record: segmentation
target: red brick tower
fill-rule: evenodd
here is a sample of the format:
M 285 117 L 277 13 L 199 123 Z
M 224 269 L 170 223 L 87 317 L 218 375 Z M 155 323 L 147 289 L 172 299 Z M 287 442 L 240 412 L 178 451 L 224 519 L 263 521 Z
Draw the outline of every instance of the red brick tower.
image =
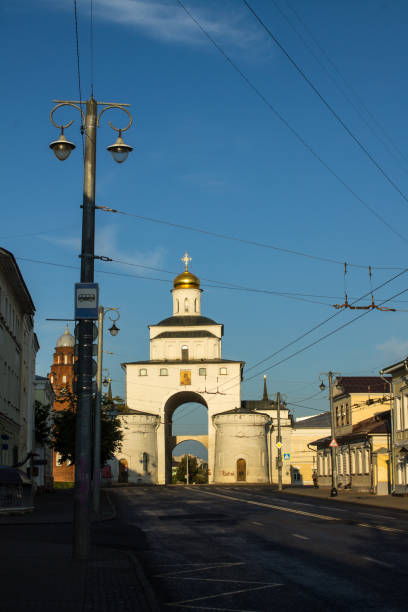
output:
M 72 393 L 74 376 L 74 351 L 75 339 L 70 333 L 67 326 L 64 333 L 57 341 L 49 378 L 56 397 L 53 407 L 55 411 L 67 410 L 70 406 L 69 400 L 60 400 L 65 391 Z M 53 450 L 53 473 L 54 481 L 59 482 L 74 482 L 74 466 L 66 462 L 61 464 L 59 462 L 59 455 Z

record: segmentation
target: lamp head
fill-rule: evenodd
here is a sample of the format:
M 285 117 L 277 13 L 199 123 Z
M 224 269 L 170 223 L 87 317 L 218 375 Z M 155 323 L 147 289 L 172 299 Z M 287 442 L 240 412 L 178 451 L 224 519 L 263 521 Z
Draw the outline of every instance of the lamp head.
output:
M 70 156 L 71 151 L 75 149 L 75 144 L 67 140 L 64 134 L 64 128 L 61 128 L 61 134 L 58 140 L 51 142 L 49 146 L 53 151 L 56 157 L 61 161 L 65 160 Z
M 324 391 L 326 387 L 323 381 L 322 381 L 320 385 L 319 386 L 320 390 L 323 391 Z
M 110 329 L 109 327 L 109 331 L 112 336 L 117 336 L 118 332 L 119 332 L 119 328 L 113 323 L 111 327 Z
M 114 160 L 118 163 L 123 163 L 127 159 L 128 155 L 133 149 L 132 147 L 124 143 L 122 136 L 122 132 L 123 131 L 119 130 L 119 134 L 117 139 L 115 143 L 107 147 L 107 149 L 111 154 Z
M 107 387 L 109 383 L 108 379 L 105 377 L 102 384 L 103 384 L 104 387 Z

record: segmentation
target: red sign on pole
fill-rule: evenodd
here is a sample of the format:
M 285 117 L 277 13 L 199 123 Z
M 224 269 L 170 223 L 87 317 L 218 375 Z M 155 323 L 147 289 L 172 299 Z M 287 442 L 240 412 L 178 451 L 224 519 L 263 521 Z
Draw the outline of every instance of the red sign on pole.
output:
M 335 438 L 333 438 L 330 443 L 329 446 L 330 447 L 338 447 L 338 444 Z

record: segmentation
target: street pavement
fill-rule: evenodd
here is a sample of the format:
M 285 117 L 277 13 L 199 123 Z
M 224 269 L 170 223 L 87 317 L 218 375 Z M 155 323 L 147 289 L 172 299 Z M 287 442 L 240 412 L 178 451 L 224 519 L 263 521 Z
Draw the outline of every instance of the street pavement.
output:
M 112 490 L 113 499 L 118 511 L 116 546 L 135 548 L 163 610 L 215 610 L 234 611 L 353 610 L 404 611 L 408 609 L 408 564 L 406 550 L 408 542 L 408 516 L 406 510 L 363 505 L 355 502 L 333 502 L 325 497 L 326 493 L 307 497 L 292 491 L 280 493 L 269 486 L 204 486 L 132 487 Z
M 101 497 L 101 520 L 95 520 L 92 524 L 92 546 L 89 561 L 75 561 L 72 557 L 72 491 L 58 491 L 54 493 L 38 496 L 35 500 L 36 509 L 32 514 L 0 516 L 0 612 L 147 612 L 157 609 L 150 586 L 134 553 L 139 546 L 144 547 L 143 532 L 138 533 L 137 544 L 123 545 L 127 540 L 127 527 L 116 519 L 116 512 L 105 491 Z

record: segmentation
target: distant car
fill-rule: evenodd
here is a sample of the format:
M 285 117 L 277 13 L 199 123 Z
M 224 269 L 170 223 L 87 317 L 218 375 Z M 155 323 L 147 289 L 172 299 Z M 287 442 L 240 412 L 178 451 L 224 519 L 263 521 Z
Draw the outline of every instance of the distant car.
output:
M 79 302 L 90 301 L 94 301 L 95 299 L 95 295 L 93 294 L 81 294 L 78 296 L 78 300 Z

